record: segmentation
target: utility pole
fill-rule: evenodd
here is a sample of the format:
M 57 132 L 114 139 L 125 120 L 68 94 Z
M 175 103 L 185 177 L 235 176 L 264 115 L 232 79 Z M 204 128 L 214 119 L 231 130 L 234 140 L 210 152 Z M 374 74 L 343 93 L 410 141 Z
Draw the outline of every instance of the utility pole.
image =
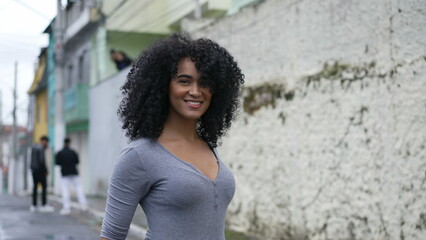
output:
M 55 152 L 59 151 L 61 146 L 62 146 L 62 142 L 65 137 L 65 129 L 64 114 L 63 103 L 64 99 L 63 95 L 64 91 L 63 84 L 64 81 L 63 76 L 64 54 L 63 44 L 64 31 L 64 27 L 63 14 L 61 0 L 57 0 L 57 15 L 55 19 L 55 26 L 54 31 L 56 64 L 55 67 L 55 115 L 54 138 L 54 147 L 53 151 Z M 55 179 L 55 171 L 51 171 L 51 179 Z
M 63 47 L 63 35 L 64 27 L 63 20 L 62 7 L 61 0 L 57 0 L 57 15 L 55 19 L 55 53 L 56 57 L 55 86 L 55 144 L 55 152 L 59 150 L 65 135 L 64 113 L 63 108 L 63 91 L 64 93 L 63 84 L 64 81 L 63 76 L 64 52 Z
M 63 108 L 63 91 L 64 93 L 63 84 L 64 81 L 63 76 L 64 55 L 63 42 L 63 37 L 64 25 L 63 20 L 62 5 L 61 0 L 57 0 L 57 15 L 55 21 L 55 54 L 56 58 L 55 85 L 55 152 L 59 150 L 65 135 L 64 113 Z
M 17 74 L 18 64 L 19 63 L 15 62 L 15 75 L 14 80 L 13 101 L 13 118 L 12 139 L 12 146 L 13 166 L 13 189 L 12 187 L 13 194 L 17 194 L 17 176 L 18 171 L 17 166 L 18 168 L 17 148 L 17 129 L 16 110 L 17 90 Z

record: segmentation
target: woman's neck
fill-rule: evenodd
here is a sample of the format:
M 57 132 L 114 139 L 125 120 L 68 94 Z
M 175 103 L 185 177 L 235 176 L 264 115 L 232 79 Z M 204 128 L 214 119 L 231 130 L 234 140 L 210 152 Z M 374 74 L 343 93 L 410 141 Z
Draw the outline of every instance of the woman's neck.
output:
M 196 130 L 197 121 L 196 120 L 192 121 L 187 119 L 176 117 L 168 117 L 164 125 L 163 132 L 160 137 L 160 138 L 164 139 L 173 140 L 178 140 L 176 139 L 184 140 L 192 142 L 193 141 L 199 140 L 199 138 L 198 134 Z

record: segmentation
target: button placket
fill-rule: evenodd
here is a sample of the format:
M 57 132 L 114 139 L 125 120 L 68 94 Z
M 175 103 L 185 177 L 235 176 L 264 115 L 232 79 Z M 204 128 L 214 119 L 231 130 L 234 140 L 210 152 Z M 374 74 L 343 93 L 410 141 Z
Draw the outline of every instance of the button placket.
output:
M 214 210 L 217 211 L 218 207 L 218 199 L 217 188 L 217 184 L 215 183 L 213 183 L 214 193 Z

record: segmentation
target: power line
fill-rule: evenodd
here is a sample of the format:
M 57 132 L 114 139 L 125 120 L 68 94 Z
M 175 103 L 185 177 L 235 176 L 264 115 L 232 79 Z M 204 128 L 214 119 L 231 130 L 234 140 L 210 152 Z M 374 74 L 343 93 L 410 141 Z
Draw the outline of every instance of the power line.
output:
M 113 10 L 106 16 L 107 18 L 110 17 L 116 13 L 127 1 L 128 0 L 123 0 L 118 4 L 117 4 Z
M 1 42 L 0 40 L 0 46 L 5 47 L 12 47 L 22 49 L 31 49 L 36 48 L 40 45 L 38 44 L 25 43 L 13 42 L 9 42 L 11 41 L 5 42 Z
M 40 12 L 34 8 L 30 6 L 24 2 L 23 2 L 20 0 L 16 0 L 14 1 L 20 4 L 28 9 L 34 13 L 46 19 L 47 20 L 52 20 L 49 17 Z
M 5 37 L 16 37 L 20 38 L 23 37 L 31 37 L 44 36 L 44 34 L 40 33 L 24 33 L 18 32 L 20 33 L 14 33 L 0 32 L 0 36 Z

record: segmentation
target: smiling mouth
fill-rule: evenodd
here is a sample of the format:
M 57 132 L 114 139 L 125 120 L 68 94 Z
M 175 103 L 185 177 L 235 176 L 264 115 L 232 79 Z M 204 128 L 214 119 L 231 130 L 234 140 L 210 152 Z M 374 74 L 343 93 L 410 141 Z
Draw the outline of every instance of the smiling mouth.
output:
M 198 108 L 201 107 L 202 102 L 198 101 L 196 101 L 184 100 L 187 105 L 194 108 Z

